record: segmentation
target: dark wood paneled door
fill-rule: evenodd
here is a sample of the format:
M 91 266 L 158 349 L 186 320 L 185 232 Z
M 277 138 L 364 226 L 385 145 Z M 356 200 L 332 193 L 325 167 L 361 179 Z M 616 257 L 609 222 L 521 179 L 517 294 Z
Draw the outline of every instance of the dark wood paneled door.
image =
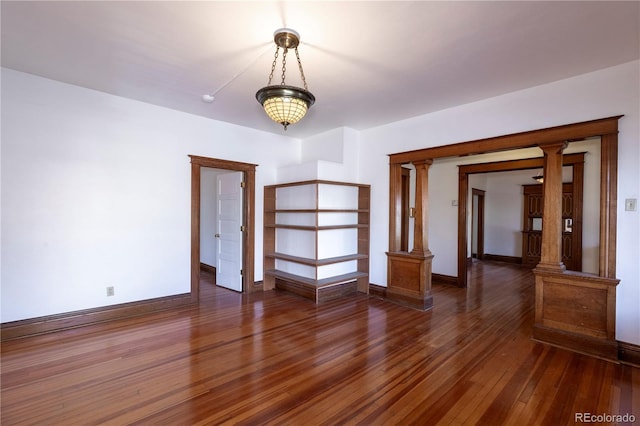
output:
M 542 215 L 544 201 L 543 197 L 542 184 L 535 184 L 531 185 L 523 185 L 524 203 L 524 208 L 522 248 L 522 260 L 524 265 L 534 267 L 540 262 L 542 235 Z M 575 202 L 573 183 L 563 183 L 562 210 L 562 261 L 568 270 L 582 271 L 582 237 L 578 234 L 582 230 L 575 225 L 582 223 L 582 205 Z

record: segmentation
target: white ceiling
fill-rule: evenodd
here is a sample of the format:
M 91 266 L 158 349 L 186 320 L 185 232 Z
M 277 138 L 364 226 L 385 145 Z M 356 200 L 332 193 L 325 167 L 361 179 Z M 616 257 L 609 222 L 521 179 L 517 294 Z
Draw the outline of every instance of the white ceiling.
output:
M 222 1 L 170 2 L 151 1 L 75 2 L 1 1 L 2 66 L 29 73 L 226 122 L 282 134 L 282 127 L 266 118 L 255 98 L 255 91 L 266 85 L 275 49 L 271 35 L 277 28 L 290 27 L 301 34 L 300 54 L 309 88 L 318 100 L 302 121 L 289 127 L 287 136 L 304 137 L 345 125 L 360 130 L 636 60 L 640 57 L 640 2 L 457 1 L 443 2 L 417 1 L 318 1 L 274 2 Z M 287 84 L 301 85 L 293 54 L 287 71 Z M 201 95 L 218 91 L 214 103 L 203 103 Z

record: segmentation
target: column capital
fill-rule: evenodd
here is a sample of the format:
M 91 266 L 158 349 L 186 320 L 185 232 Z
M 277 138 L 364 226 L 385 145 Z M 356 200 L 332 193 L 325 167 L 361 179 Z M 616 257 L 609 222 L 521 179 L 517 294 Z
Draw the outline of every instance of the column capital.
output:
M 414 166 L 423 165 L 429 165 L 433 164 L 433 159 L 423 159 L 419 160 L 416 160 L 411 162 Z
M 538 147 L 544 151 L 542 152 L 549 153 L 555 153 L 553 154 L 561 153 L 568 145 L 568 141 L 556 141 L 558 142 L 553 142 L 549 143 L 539 144 Z

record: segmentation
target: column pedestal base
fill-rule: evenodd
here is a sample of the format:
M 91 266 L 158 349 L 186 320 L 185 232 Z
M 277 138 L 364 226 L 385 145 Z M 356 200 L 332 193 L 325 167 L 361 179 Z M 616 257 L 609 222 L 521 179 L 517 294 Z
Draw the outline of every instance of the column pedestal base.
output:
M 387 288 L 386 295 L 388 300 L 413 308 L 425 311 L 431 309 L 433 305 L 433 300 L 431 292 L 431 271 L 433 255 L 429 253 L 388 252 L 388 265 Z

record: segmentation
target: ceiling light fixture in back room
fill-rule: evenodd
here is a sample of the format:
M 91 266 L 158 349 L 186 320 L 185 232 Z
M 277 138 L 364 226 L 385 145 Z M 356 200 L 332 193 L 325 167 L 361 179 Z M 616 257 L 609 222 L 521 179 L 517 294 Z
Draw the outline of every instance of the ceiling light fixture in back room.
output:
M 260 103 L 269 117 L 274 121 L 283 125 L 285 132 L 288 125 L 296 123 L 303 118 L 307 111 L 315 102 L 315 96 L 309 92 L 298 51 L 298 47 L 300 40 L 299 34 L 293 30 L 285 28 L 277 30 L 274 34 L 274 40 L 276 45 L 276 49 L 267 86 L 260 89 L 256 94 L 256 98 Z M 289 49 L 294 49 L 303 84 L 304 84 L 304 89 L 285 84 L 286 60 L 287 53 Z M 281 85 L 271 85 L 271 83 L 276 66 L 280 48 L 283 48 L 282 63 Z

